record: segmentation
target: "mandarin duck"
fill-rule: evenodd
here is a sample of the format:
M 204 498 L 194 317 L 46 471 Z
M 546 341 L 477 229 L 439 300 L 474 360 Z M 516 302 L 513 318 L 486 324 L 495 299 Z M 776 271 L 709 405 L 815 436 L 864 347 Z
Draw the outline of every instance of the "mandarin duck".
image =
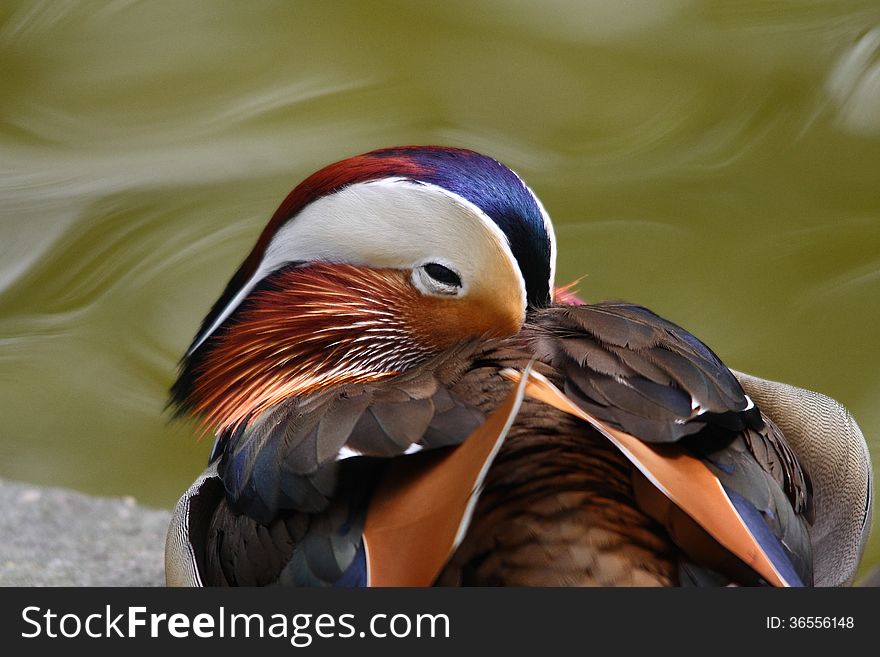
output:
M 623 302 L 585 303 L 554 285 L 556 245 L 552 223 L 541 202 L 517 174 L 492 158 L 467 150 L 442 147 L 403 147 L 374 151 L 327 166 L 300 183 L 283 201 L 205 319 L 182 360 L 172 392 L 172 405 L 216 437 L 206 470 L 177 503 L 166 542 L 166 576 L 169 585 L 412 586 L 445 585 L 507 585 L 522 586 L 837 585 L 850 583 L 867 535 L 871 508 L 869 459 L 861 431 L 843 407 L 823 395 L 731 371 L 700 339 L 642 306 Z

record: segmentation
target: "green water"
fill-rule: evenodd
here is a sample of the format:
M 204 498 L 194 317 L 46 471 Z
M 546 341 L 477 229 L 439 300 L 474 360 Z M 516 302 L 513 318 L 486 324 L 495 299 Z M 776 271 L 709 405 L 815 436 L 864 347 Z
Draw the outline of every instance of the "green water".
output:
M 203 317 L 281 199 L 304 176 L 330 161 L 381 146 L 427 142 L 469 147 L 494 155 L 518 171 L 538 193 L 556 222 L 560 246 L 559 281 L 586 275 L 579 288 L 587 299 L 624 298 L 646 304 L 696 333 L 734 367 L 822 391 L 849 406 L 880 458 L 880 7 L 876 0 L 751 1 L 621 0 L 514 2 L 461 0 L 438 3 L 386 2 L 37 2 L 0 4 L 0 477 L 64 486 L 104 495 L 131 495 L 148 504 L 170 507 L 203 466 L 209 446 L 187 424 L 171 423 L 163 408 L 177 361 Z M 865 564 L 880 563 L 880 532 L 876 532 Z

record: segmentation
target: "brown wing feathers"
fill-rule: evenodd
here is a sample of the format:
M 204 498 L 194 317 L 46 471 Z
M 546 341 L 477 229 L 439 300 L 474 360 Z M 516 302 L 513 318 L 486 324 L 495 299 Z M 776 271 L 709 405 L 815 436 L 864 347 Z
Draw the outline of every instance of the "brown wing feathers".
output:
M 527 390 L 532 396 L 568 414 L 581 418 L 615 446 L 637 469 L 633 474 L 637 483 L 644 479 L 650 480 L 650 486 L 674 505 L 657 503 L 657 495 L 649 496 L 644 485 L 638 499 L 641 508 L 664 525 L 677 546 L 687 554 L 708 554 L 705 548 L 707 535 L 711 535 L 717 546 L 716 552 L 728 552 L 727 562 L 739 559 L 768 581 L 776 585 L 787 585 L 788 581 L 778 570 L 774 561 L 767 558 L 761 542 L 748 527 L 730 498 L 725 486 L 706 463 L 695 457 L 679 445 L 650 445 L 633 436 L 609 426 L 579 408 L 543 377 L 534 374 Z M 760 494 L 762 490 L 781 493 L 778 486 L 773 486 L 764 472 L 763 480 L 755 463 L 739 460 L 724 473 L 742 479 L 750 475 L 758 480 L 738 487 L 747 489 L 751 503 L 766 513 L 776 511 L 775 505 L 766 502 Z M 520 376 L 517 372 L 504 373 L 515 379 Z M 685 523 L 682 511 L 691 520 Z M 731 477 L 722 475 L 728 484 Z
M 800 466 L 778 429 L 754 407 L 730 372 L 710 350 L 685 331 L 638 306 L 610 303 L 538 312 L 532 329 L 535 341 L 555 366 L 565 372 L 566 393 L 582 408 L 615 427 L 649 443 L 674 440 L 712 469 L 730 502 L 743 507 L 736 510 L 752 533 L 764 534 L 767 525 L 772 533 L 761 538 L 766 548 L 781 554 L 774 564 L 783 569 L 791 561 L 797 574 L 788 579 L 811 581 L 810 547 L 805 524 L 811 517 L 809 477 Z M 596 358 L 593 354 L 603 349 L 613 354 L 616 360 Z M 694 481 L 694 495 L 702 494 Z M 580 325 L 580 338 L 573 337 Z
M 749 403 L 735 378 L 713 353 L 682 329 L 638 306 L 618 303 L 554 307 L 535 312 L 526 333 L 531 335 L 538 358 L 551 363 L 564 377 L 564 391 L 600 419 L 650 442 L 674 442 L 686 435 L 698 432 L 709 422 L 740 431 L 749 420 L 756 421 L 756 413 L 744 412 Z
M 631 484 L 632 469 L 617 449 L 588 426 L 544 403 L 527 397 L 519 416 L 489 472 L 467 536 L 438 579 L 439 585 L 522 586 L 609 586 L 614 585 L 671 586 L 676 584 L 678 552 L 659 524 L 636 505 Z M 462 385 L 479 385 L 480 381 L 465 381 Z
M 429 448 L 460 443 L 485 420 L 484 415 L 469 402 L 451 393 L 438 379 L 461 369 L 464 356 L 473 348 L 463 344 L 462 350 L 453 350 L 425 366 L 381 383 L 357 383 L 286 400 L 249 423 L 241 425 L 227 436 L 218 469 L 232 507 L 263 521 L 270 520 L 281 508 L 317 512 L 325 506 L 335 487 L 335 459 L 343 446 L 368 456 L 389 457 L 402 454 L 414 443 Z

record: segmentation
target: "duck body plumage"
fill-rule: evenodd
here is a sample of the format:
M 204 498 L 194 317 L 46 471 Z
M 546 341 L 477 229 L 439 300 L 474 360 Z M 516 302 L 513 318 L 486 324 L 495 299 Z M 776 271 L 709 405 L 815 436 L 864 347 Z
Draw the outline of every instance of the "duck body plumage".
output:
M 405 377 L 342 388 L 277 409 L 267 421 L 274 428 L 267 432 L 262 423 L 227 439 L 218 467 L 222 480 L 232 483 L 214 514 L 206 547 L 207 584 L 349 584 L 350 567 L 362 558 L 360 535 L 369 497 L 386 464 L 383 458 L 403 453 L 413 444 L 436 449 L 462 440 L 497 407 L 513 385 L 499 374 L 509 368 L 521 369 L 530 364 L 600 420 L 645 440 L 688 452 L 706 461 L 726 486 L 767 523 L 804 584 L 812 581 L 808 528 L 811 495 L 809 479 L 776 427 L 751 403 L 735 378 L 713 353 L 690 334 L 641 307 L 622 303 L 571 306 L 560 305 L 532 311 L 520 335 L 473 344 L 416 368 Z M 494 585 L 675 585 L 692 580 L 695 570 L 710 572 L 714 582 L 760 583 L 761 579 L 725 550 L 705 550 L 706 536 L 691 529 L 674 536 L 657 514 L 640 472 L 595 428 L 540 401 L 526 399 L 487 475 L 466 536 L 437 580 L 439 584 Z M 373 456 L 331 461 L 341 444 L 360 448 Z M 251 449 L 262 461 L 249 468 L 238 456 Z M 308 565 L 308 553 L 326 554 L 330 564 Z

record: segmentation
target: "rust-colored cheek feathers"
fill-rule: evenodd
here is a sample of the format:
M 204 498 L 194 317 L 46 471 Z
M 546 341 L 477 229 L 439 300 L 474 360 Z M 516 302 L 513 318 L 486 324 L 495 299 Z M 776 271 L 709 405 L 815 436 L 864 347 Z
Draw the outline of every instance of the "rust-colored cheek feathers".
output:
M 223 431 L 232 429 L 290 396 L 307 394 L 345 383 L 373 381 L 397 374 L 464 340 L 477 337 L 513 335 L 520 330 L 522 311 L 488 298 L 440 298 L 424 296 L 411 285 L 409 270 L 373 269 L 333 263 L 313 263 L 284 269 L 268 277 L 229 319 L 227 328 L 209 339 L 194 356 L 192 382 L 182 406 L 201 419 L 206 430 Z

